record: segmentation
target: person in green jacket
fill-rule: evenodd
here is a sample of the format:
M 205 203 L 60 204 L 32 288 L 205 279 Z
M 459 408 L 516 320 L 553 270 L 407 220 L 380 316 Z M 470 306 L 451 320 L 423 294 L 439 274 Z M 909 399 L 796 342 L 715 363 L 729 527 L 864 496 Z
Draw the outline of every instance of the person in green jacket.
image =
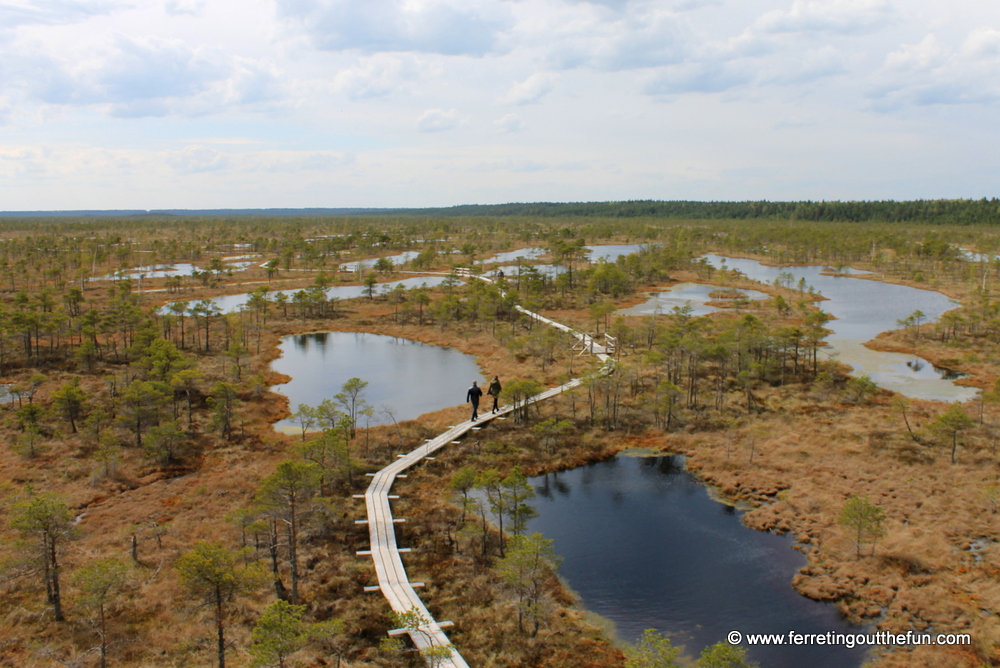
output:
M 494 413 L 498 412 L 498 401 L 502 388 L 498 376 L 495 375 L 490 382 L 487 392 L 488 395 L 493 397 L 493 403 L 492 412 Z

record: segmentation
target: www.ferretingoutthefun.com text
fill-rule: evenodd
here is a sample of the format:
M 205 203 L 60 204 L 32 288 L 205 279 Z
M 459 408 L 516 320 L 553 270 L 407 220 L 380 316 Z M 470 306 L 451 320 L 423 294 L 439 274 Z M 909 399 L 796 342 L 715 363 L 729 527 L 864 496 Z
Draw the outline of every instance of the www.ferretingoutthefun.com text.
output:
M 899 646 L 920 645 L 971 645 L 971 634 L 940 634 L 918 633 L 911 631 L 904 633 L 893 633 L 885 632 L 848 634 L 835 632 L 819 633 L 801 633 L 790 631 L 784 634 L 744 634 L 736 630 L 729 632 L 727 639 L 731 645 L 744 644 L 751 645 L 837 645 L 852 648 L 856 646 L 878 646 L 895 645 Z

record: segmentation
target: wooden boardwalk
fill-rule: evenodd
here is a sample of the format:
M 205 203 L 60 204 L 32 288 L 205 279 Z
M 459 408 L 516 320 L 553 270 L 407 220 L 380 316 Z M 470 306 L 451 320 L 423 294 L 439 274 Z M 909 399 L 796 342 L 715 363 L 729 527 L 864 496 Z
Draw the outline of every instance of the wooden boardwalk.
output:
M 468 668 L 468 664 L 451 644 L 441 627 L 451 625 L 451 622 L 436 622 L 414 589 L 424 584 L 410 582 L 402 561 L 401 552 L 408 552 L 410 548 L 400 547 L 397 543 L 394 524 L 405 520 L 393 518 L 389 499 L 399 498 L 390 494 L 391 488 L 397 477 L 405 477 L 404 471 L 473 430 L 494 419 L 504 418 L 513 411 L 513 406 L 503 406 L 496 414 L 487 411 L 474 422 L 470 420 L 453 427 L 416 449 L 398 458 L 395 462 L 373 474 L 369 474 L 373 479 L 364 495 L 367 509 L 367 519 L 358 523 L 368 523 L 371 546 L 371 550 L 360 551 L 358 555 L 372 555 L 379 585 L 365 590 L 380 590 L 395 612 L 403 613 L 416 609 L 428 622 L 415 631 L 397 630 L 390 631 L 391 635 L 409 634 L 414 645 L 421 650 L 432 647 L 451 647 L 451 657 L 436 664 L 442 668 Z M 576 337 L 579 343 L 601 360 L 607 371 L 611 359 L 605 347 L 597 344 L 591 337 L 518 306 L 517 310 L 536 320 L 557 328 Z M 531 397 L 525 403 L 539 402 L 580 385 L 583 381 L 579 378 Z

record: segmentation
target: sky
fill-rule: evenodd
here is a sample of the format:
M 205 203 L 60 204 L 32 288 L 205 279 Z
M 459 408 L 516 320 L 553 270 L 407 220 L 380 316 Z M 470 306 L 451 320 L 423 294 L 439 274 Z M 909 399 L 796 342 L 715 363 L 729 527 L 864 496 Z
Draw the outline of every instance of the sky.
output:
M 634 200 L 825 200 L 973 198 L 1000 196 L 1000 2 L 962 0 L 0 0 L 0 210 L 319 207 L 426 207 L 477 203 Z

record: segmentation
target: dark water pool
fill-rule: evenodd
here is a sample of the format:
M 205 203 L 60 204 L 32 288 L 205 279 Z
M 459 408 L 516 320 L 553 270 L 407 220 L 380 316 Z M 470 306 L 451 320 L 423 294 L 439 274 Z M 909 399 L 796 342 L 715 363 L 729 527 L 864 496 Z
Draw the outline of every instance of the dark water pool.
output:
M 617 459 L 531 479 L 538 495 L 533 502 L 540 514 L 528 526 L 554 540 L 555 549 L 562 558 L 561 575 L 580 596 L 586 608 L 614 622 L 619 638 L 634 642 L 646 628 L 654 628 L 667 635 L 690 656 L 697 657 L 704 647 L 725 639 L 731 630 L 747 633 L 784 633 L 859 632 L 861 628 L 848 624 L 832 605 L 816 602 L 799 595 L 791 586 L 793 576 L 806 562 L 805 556 L 792 548 L 793 538 L 749 529 L 741 521 L 741 511 L 712 499 L 708 489 L 685 470 L 682 456 L 643 457 L 620 455 Z M 865 652 L 858 648 L 813 646 L 763 647 L 748 647 L 748 656 L 766 668 L 848 668 L 861 665 Z

